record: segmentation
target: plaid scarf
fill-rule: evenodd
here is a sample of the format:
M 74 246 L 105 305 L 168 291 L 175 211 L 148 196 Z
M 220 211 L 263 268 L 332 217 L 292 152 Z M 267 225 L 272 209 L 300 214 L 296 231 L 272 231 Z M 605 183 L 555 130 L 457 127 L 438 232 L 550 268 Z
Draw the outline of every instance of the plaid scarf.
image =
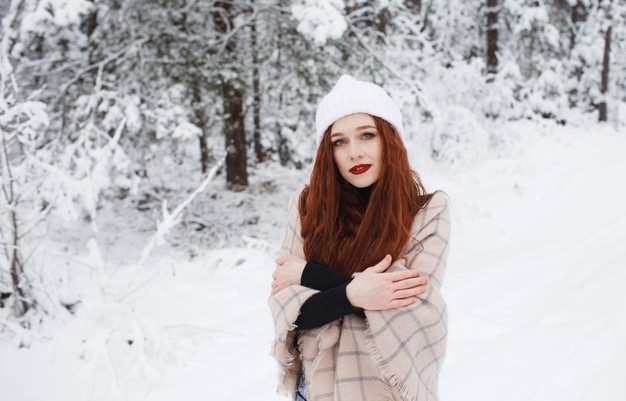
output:
M 450 226 L 450 217 L 447 196 L 438 190 L 426 206 L 417 213 L 412 226 L 411 237 L 403 256 L 392 265 L 388 271 L 408 269 L 417 270 L 430 279 L 427 293 L 421 295 L 417 302 L 407 307 L 380 311 L 365 311 L 366 320 L 351 314 L 316 329 L 298 330 L 294 323 L 304 302 L 318 291 L 302 286 L 291 286 L 270 297 L 269 304 L 274 318 L 275 332 L 272 354 L 279 364 L 279 393 L 294 397 L 300 370 L 304 368 L 308 401 L 334 400 L 338 401 L 371 400 L 438 401 L 438 377 L 446 349 L 447 325 L 446 306 L 440 292 L 447 257 Z M 293 254 L 304 258 L 299 216 L 296 196 L 290 203 L 287 230 L 280 255 Z

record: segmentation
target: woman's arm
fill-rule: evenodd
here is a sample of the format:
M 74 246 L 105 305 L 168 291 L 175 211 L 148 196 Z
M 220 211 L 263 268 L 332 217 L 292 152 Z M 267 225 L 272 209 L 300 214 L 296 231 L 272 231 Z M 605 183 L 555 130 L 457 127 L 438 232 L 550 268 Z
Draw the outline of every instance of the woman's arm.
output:
M 418 296 L 426 292 L 429 279 L 425 276 L 421 276 L 418 270 L 409 270 L 386 272 L 392 261 L 391 255 L 387 255 L 381 262 L 356 275 L 346 288 L 346 295 L 352 305 L 368 310 L 384 310 L 404 307 L 412 304 L 417 301 Z
M 277 266 L 272 276 L 274 280 L 273 289 L 274 293 L 291 285 L 300 285 L 321 291 L 349 283 L 351 278 L 340 273 L 328 267 L 313 261 L 307 261 L 295 255 L 287 255 L 276 260 Z
M 295 322 L 299 329 L 309 329 L 319 327 L 349 314 L 355 314 L 361 317 L 365 317 L 364 308 L 375 310 L 381 310 L 406 306 L 412 304 L 417 300 L 417 296 L 422 294 L 427 290 L 428 277 L 419 277 L 419 272 L 413 271 L 404 271 L 385 273 L 391 262 L 391 258 L 388 254 L 381 262 L 367 269 L 346 283 L 320 292 L 312 296 L 304 302 L 300 310 L 300 314 Z
M 347 298 L 346 289 L 348 282 L 336 287 L 325 290 L 313 295 L 304 302 L 301 308 L 298 317 L 294 324 L 300 329 L 310 329 L 320 327 L 344 316 L 352 314 L 365 318 L 364 309 L 353 306 Z
M 302 258 L 295 255 L 287 255 L 276 260 L 277 267 L 273 274 L 273 294 L 291 285 L 300 285 L 321 291 L 315 294 L 305 301 L 302 306 L 295 324 L 299 329 L 310 329 L 322 326 L 346 315 L 353 314 L 366 318 L 363 309 L 353 306 L 347 298 L 346 289 L 352 278 L 341 274 L 321 264 L 314 262 L 307 262 Z
M 352 278 L 336 271 L 320 263 L 309 261 L 306 265 L 301 278 L 301 284 L 307 287 L 319 290 L 321 291 L 349 283 Z
M 391 307 L 398 302 L 392 302 L 400 295 L 406 297 L 406 293 L 392 294 L 397 290 L 407 289 L 412 283 L 404 283 L 403 289 L 399 287 L 404 279 L 419 276 L 418 272 L 411 272 L 407 274 L 383 273 L 389 266 L 390 261 L 386 258 L 377 265 L 355 275 L 355 285 L 350 286 L 353 295 L 355 304 L 350 303 L 346 289 L 350 285 L 352 278 L 336 276 L 328 280 L 337 280 L 340 284 L 309 296 L 298 308 L 298 313 L 295 318 L 299 327 L 318 327 L 351 313 L 356 313 L 361 316 L 365 315 L 361 307 L 362 297 L 371 291 L 370 297 L 375 301 L 370 306 L 375 309 Z M 272 296 L 276 295 L 282 290 L 293 285 L 300 285 L 306 264 L 303 253 L 302 246 L 303 241 L 300 235 L 300 223 L 297 206 L 297 197 L 293 197 L 289 210 L 289 219 L 285 236 L 281 250 L 280 264 L 273 273 Z M 413 282 L 412 285 L 425 287 L 420 291 L 426 291 L 427 279 L 420 282 Z

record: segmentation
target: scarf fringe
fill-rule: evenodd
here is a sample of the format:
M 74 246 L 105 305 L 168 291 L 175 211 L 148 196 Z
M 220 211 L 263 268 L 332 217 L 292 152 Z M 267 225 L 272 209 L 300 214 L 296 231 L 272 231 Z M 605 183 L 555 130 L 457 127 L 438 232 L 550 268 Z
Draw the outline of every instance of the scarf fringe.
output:
M 419 393 L 416 385 L 409 385 L 410 381 L 401 384 L 402 379 L 394 369 L 392 365 L 385 361 L 386 357 L 377 345 L 374 337 L 371 332 L 369 322 L 366 318 L 366 327 L 365 332 L 367 339 L 368 337 L 367 344 L 368 351 L 383 377 L 387 380 L 389 385 L 396 389 L 405 401 L 417 401 Z
M 285 342 L 280 339 L 284 339 L 288 340 L 290 330 L 284 330 L 280 335 L 278 340 L 274 341 L 270 355 L 274 357 L 277 361 L 279 366 L 277 378 L 278 382 L 277 393 L 284 396 L 293 396 L 297 383 L 297 373 L 293 374 L 295 367 L 295 363 L 300 362 L 297 356 L 297 350 L 291 353 L 284 349 Z

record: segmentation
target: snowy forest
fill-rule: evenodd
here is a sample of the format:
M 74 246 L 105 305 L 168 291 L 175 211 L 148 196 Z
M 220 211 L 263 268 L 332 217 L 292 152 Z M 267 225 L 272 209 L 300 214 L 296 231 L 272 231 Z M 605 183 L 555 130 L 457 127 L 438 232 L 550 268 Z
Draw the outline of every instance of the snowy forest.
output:
M 626 0 L 237 0 L 0 0 L 0 173 L 0 389 L 0 400 L 170 399 L 174 393 L 198 400 L 275 399 L 275 368 L 268 356 L 272 320 L 265 304 L 275 256 L 283 235 L 288 200 L 307 181 L 315 152 L 314 119 L 317 104 L 344 72 L 381 85 L 402 108 L 413 167 L 421 174 L 428 189 L 443 188 L 451 196 L 458 248 L 452 250 L 448 290 L 451 308 L 450 355 L 442 379 L 442 393 L 447 400 L 468 399 L 460 387 L 477 384 L 464 376 L 475 345 L 500 334 L 497 324 L 516 325 L 520 317 L 481 320 L 493 304 L 472 310 L 464 297 L 473 295 L 463 284 L 495 263 L 500 268 L 483 281 L 483 295 L 498 285 L 500 305 L 515 311 L 529 293 L 507 285 L 518 269 L 529 270 L 518 251 L 538 244 L 519 242 L 513 227 L 533 242 L 550 230 L 528 236 L 531 218 L 568 228 L 574 218 L 550 213 L 559 209 L 586 215 L 593 194 L 621 184 L 609 180 L 626 171 L 622 160 L 626 145 Z M 626 365 L 607 356 L 589 376 L 582 379 L 566 369 L 588 359 L 567 347 L 562 355 L 532 362 L 559 376 L 550 387 L 527 364 L 514 373 L 532 377 L 519 400 L 622 400 L 626 389 L 612 380 Z M 602 206 L 616 214 L 603 217 L 615 242 L 612 266 L 625 264 L 623 188 Z M 562 255 L 540 245 L 559 267 L 573 240 L 596 228 L 587 220 L 575 229 L 563 229 Z M 626 307 L 611 285 L 624 284 L 624 273 L 612 270 L 609 288 L 598 284 L 618 317 Z M 555 342 L 537 346 L 548 355 L 563 344 L 577 345 L 607 328 L 599 323 L 569 342 L 547 336 Z M 479 253 L 473 241 L 488 236 L 504 241 L 498 249 L 489 239 L 490 263 L 466 264 Z M 571 332 L 570 311 L 562 304 L 555 321 L 566 321 L 556 333 Z M 622 322 L 602 344 L 625 343 L 626 327 Z M 587 385 L 574 398 L 564 396 L 592 382 L 604 384 L 604 398 Z M 579 269 L 592 270 L 584 253 L 576 256 Z M 504 387 L 512 384 L 506 373 L 494 374 Z M 228 359 L 233 355 L 251 365 L 243 369 Z M 476 400 L 502 399 L 483 390 Z M 542 314 L 546 309 L 532 303 L 524 307 Z M 494 357 L 508 348 L 504 345 L 486 353 Z M 494 364 L 480 359 L 477 372 Z M 573 266 L 549 273 L 568 275 Z M 581 182 L 568 182 L 574 173 Z

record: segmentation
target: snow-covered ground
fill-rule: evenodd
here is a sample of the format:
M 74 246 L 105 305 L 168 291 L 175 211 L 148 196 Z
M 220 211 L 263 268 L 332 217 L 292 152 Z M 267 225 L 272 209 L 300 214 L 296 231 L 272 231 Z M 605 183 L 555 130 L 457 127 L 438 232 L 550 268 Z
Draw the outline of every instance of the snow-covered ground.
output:
M 441 401 L 584 401 L 626 401 L 626 180 L 626 130 L 605 126 L 577 128 L 527 123 L 508 124 L 501 137 L 509 138 L 480 160 L 468 159 L 446 167 L 425 158 L 417 140 L 408 142 L 414 163 L 429 189 L 445 189 L 452 198 L 453 229 L 452 248 L 443 289 L 450 311 L 448 353 L 440 379 Z M 0 342 L 0 401 L 140 400 L 275 400 L 276 366 L 268 355 L 272 333 L 271 315 L 266 304 L 275 254 L 283 229 L 287 199 L 307 178 L 308 172 L 267 167 L 253 175 L 250 193 L 206 197 L 208 202 L 230 196 L 238 199 L 202 217 L 209 222 L 230 221 L 234 212 L 253 216 L 241 229 L 241 246 L 215 249 L 195 245 L 191 254 L 162 246 L 143 267 L 133 265 L 151 233 L 140 218 L 119 210 L 103 213 L 100 231 L 109 232 L 109 241 L 94 248 L 77 230 L 73 243 L 80 244 L 70 259 L 74 265 L 82 260 L 82 275 L 72 274 L 73 297 L 82 300 L 75 315 L 59 313 L 57 319 L 45 323 L 36 335 L 24 333 Z M 59 262 L 59 254 L 72 253 L 70 247 L 50 250 L 51 260 Z M 18 349 L 18 340 L 29 345 Z

